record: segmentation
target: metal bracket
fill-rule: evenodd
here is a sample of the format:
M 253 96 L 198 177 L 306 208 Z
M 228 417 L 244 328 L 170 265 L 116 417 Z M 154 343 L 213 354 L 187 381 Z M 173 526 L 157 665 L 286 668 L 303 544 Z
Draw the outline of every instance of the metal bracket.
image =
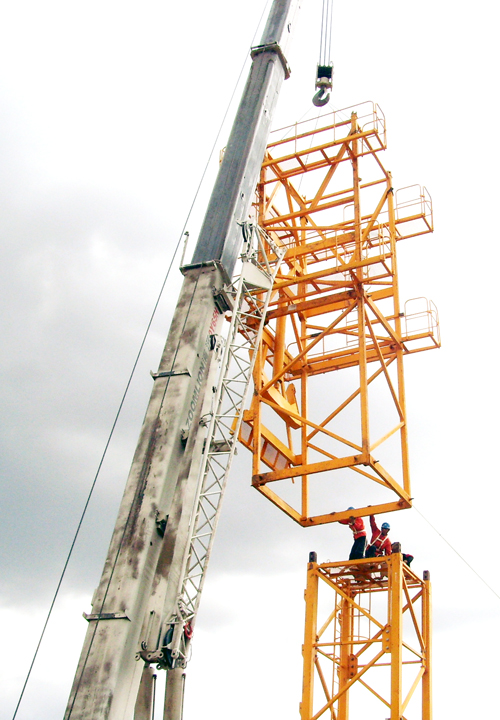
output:
M 217 309 L 223 315 L 225 312 L 232 311 L 234 304 L 232 299 L 226 289 L 224 287 L 220 288 L 213 288 L 213 292 L 214 302 Z
M 126 613 L 122 612 L 110 613 L 102 613 L 88 614 L 83 611 L 83 617 L 88 621 L 100 620 L 121 619 L 125 619 L 130 621 L 130 617 Z
M 288 79 L 290 77 L 291 71 L 285 56 L 280 46 L 277 42 L 270 43 L 256 46 L 251 48 L 250 55 L 253 60 L 257 55 L 267 52 L 272 52 L 276 54 L 279 58 L 283 67 L 285 74 L 285 79 Z
M 147 649 L 142 649 L 138 654 L 137 652 L 136 658 L 138 661 L 141 657 L 146 663 L 157 663 L 162 669 L 166 667 L 165 662 L 165 656 L 162 650 L 150 651 L 145 650 Z
M 155 380 L 159 378 L 170 377 L 185 375 L 191 376 L 191 371 L 187 370 L 175 371 L 164 371 L 156 373 L 150 372 L 151 377 Z

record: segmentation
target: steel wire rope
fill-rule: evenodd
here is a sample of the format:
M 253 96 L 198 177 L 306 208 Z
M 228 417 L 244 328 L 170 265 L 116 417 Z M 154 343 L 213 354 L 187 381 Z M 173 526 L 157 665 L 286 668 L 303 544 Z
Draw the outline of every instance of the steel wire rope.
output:
M 413 507 L 417 512 L 427 523 L 434 531 L 450 548 L 462 561 L 481 581 L 500 601 L 500 596 L 486 581 L 474 568 L 442 534 L 437 529 L 423 514 L 413 503 Z
M 15 720 L 28 683 L 56 601 L 78 538 L 85 517 L 112 438 L 140 358 L 154 319 L 175 259 L 177 255 L 187 226 L 217 144 L 248 60 L 248 55 L 246 54 L 214 141 L 194 195 L 168 268 L 140 345 L 130 373 L 100 459 L 74 535 L 60 576 L 37 644 L 25 679 L 12 718 Z M 266 0 L 263 9 L 249 47 L 253 46 L 270 0 Z M 71 716 L 72 708 L 68 717 Z
M 326 26 L 326 16 L 325 18 L 326 10 L 326 0 L 323 0 L 322 7 L 322 18 L 321 23 L 320 40 L 320 44 L 319 61 L 322 65 L 323 61 L 324 39 Z
M 332 45 L 333 11 L 333 0 L 330 0 L 329 7 L 329 11 L 328 34 L 328 64 L 332 63 L 332 50 L 331 52 Z
M 321 116 L 321 109 L 319 109 L 316 118 L 315 117 L 314 130 L 311 135 L 311 139 L 309 145 L 309 151 L 311 151 L 312 145 L 314 141 L 316 132 L 318 127 L 319 120 Z M 297 192 L 300 193 L 300 192 L 305 175 L 305 172 L 303 172 L 300 177 L 299 184 L 297 188 Z M 309 152 L 306 157 L 305 162 L 306 166 L 309 161 L 309 158 L 311 153 Z
M 332 18 L 333 10 L 332 6 L 333 0 L 323 0 L 320 40 L 320 44 L 319 61 L 320 65 L 326 66 L 331 63 L 332 24 L 333 24 Z

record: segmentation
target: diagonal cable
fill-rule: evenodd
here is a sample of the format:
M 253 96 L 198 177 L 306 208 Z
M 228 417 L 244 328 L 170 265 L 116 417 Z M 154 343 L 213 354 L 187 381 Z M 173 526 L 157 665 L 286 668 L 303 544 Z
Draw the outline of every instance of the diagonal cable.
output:
M 210 163 L 238 87 L 248 59 L 246 55 L 215 139 L 211 149 L 179 237 L 166 274 L 149 320 L 130 373 L 109 434 L 80 518 L 53 597 L 32 659 L 11 720 L 15 720 L 21 703 L 49 621 L 71 558 L 99 476 L 105 458 L 133 378 L 146 341 L 147 339 L 175 259 L 179 250 L 184 234 Z M 268 0 L 265 5 L 251 43 L 253 47 L 258 29 L 262 22 L 268 4 Z
M 413 503 L 413 507 L 418 513 L 427 523 L 441 538 L 450 548 L 469 568 L 481 581 L 500 601 L 500 596 L 486 581 L 474 568 L 455 548 L 437 529 L 423 514 Z

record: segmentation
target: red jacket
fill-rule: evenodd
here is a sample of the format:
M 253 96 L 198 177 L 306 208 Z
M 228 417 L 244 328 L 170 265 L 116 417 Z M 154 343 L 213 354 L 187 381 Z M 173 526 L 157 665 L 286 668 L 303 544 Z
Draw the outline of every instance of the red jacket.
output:
M 366 533 L 363 520 L 360 516 L 359 518 L 355 518 L 353 522 L 348 519 L 340 520 L 339 523 L 341 524 L 348 525 L 352 531 L 354 535 L 355 540 L 361 537 L 366 537 Z
M 371 541 L 368 547 L 375 546 L 375 556 L 390 555 L 392 552 L 391 542 L 388 535 L 383 536 L 380 530 L 376 524 L 374 516 L 370 515 L 370 523 L 372 531 L 372 536 Z

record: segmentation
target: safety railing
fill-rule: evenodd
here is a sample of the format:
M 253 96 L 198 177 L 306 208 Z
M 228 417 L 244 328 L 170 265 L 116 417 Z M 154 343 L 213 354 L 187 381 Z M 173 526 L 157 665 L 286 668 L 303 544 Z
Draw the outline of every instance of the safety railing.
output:
M 386 147 L 386 127 L 385 116 L 379 105 L 371 101 L 365 102 L 330 112 L 320 116 L 297 122 L 292 125 L 282 127 L 272 131 L 268 147 L 272 148 L 292 142 L 296 151 L 303 149 L 308 146 L 301 142 L 312 135 L 328 132 L 331 140 L 335 141 L 345 138 L 348 133 L 346 129 L 351 126 L 351 114 L 356 112 L 358 124 L 362 132 L 375 132 L 379 140 L 381 147 Z M 320 120 L 322 124 L 318 127 Z
M 426 188 L 419 185 L 412 185 L 397 190 L 395 194 L 395 212 L 397 239 L 404 239 L 428 233 L 433 231 L 433 220 L 432 199 Z
M 441 347 L 441 342 L 438 312 L 435 304 L 431 301 L 424 297 L 418 297 L 407 300 L 404 305 L 404 313 L 402 338 L 407 352 L 411 353 Z

